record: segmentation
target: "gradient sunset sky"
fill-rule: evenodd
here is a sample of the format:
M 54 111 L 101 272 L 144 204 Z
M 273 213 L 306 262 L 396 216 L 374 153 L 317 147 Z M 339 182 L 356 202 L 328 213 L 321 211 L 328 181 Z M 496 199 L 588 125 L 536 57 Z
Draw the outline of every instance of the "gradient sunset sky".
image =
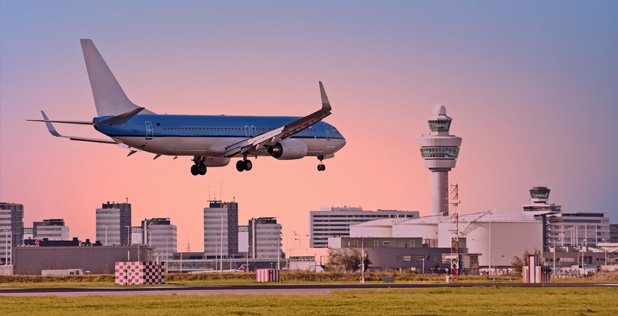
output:
M 241 225 L 250 217 L 277 216 L 284 228 L 284 244 L 295 232 L 308 235 L 309 211 L 331 206 L 361 206 L 366 209 L 418 210 L 429 215 L 431 206 L 431 178 L 420 157 L 417 138 L 428 130 L 426 121 L 434 104 L 445 104 L 453 121 L 452 133 L 464 138 L 457 166 L 450 174 L 451 183 L 459 183 L 462 214 L 490 209 L 515 215 L 528 200 L 528 189 L 535 184 L 551 186 L 551 201 L 562 205 L 565 211 L 604 211 L 618 223 L 618 3 L 614 1 L 79 1 L 0 1 L 0 201 L 24 203 L 26 227 L 43 218 L 64 218 L 73 236 L 95 239 L 95 209 L 106 201 L 124 201 L 127 196 L 133 207 L 133 225 L 147 217 L 169 217 L 178 227 L 179 250 L 203 250 L 202 216 L 209 197 L 238 200 Z M 195 177 L 189 173 L 190 159 L 162 157 L 153 161 L 153 154 L 139 153 L 127 158 L 127 151 L 112 145 L 73 142 L 52 137 L 42 124 L 24 121 L 39 117 L 41 108 L 53 119 L 90 120 L 96 113 L 79 42 L 79 38 L 92 38 L 129 97 L 136 103 L 158 113 L 252 115 L 307 115 L 321 106 L 317 81 L 323 80 L 334 110 L 326 121 L 337 126 L 348 142 L 333 160 L 326 160 L 327 172 L 317 173 L 315 158 L 286 162 L 264 157 L 255 160 L 252 172 L 237 173 L 233 165 L 209 169 L 207 176 Z M 89 126 L 56 126 L 64 134 L 102 137 Z

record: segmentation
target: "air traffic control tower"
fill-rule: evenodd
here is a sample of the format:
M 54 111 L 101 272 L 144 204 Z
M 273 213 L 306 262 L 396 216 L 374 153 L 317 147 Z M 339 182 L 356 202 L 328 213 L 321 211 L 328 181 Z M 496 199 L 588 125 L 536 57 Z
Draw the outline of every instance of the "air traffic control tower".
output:
M 433 109 L 431 118 L 429 118 L 428 123 L 431 132 L 427 135 L 423 135 L 419 138 L 420 150 L 425 165 L 432 173 L 432 215 L 440 215 L 449 216 L 448 193 L 448 172 L 455 167 L 462 138 L 449 134 L 452 119 L 446 113 L 446 107 L 443 105 L 436 105 Z

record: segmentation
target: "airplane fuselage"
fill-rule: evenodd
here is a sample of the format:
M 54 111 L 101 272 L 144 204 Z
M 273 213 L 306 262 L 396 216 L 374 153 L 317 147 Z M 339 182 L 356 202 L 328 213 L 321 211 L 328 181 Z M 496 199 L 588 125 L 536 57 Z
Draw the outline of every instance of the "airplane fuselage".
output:
M 185 155 L 222 156 L 227 146 L 272 130 L 299 119 L 299 117 L 267 116 L 236 116 L 214 115 L 184 115 L 142 114 L 133 117 L 123 124 L 117 125 L 102 124 L 110 116 L 96 117 L 93 121 L 98 131 L 121 143 L 137 149 L 157 154 L 179 156 Z M 345 140 L 335 127 L 325 122 L 318 122 L 289 138 L 304 142 L 307 146 L 307 156 L 327 156 L 333 154 L 345 145 Z M 261 151 L 251 155 L 268 155 L 268 152 Z

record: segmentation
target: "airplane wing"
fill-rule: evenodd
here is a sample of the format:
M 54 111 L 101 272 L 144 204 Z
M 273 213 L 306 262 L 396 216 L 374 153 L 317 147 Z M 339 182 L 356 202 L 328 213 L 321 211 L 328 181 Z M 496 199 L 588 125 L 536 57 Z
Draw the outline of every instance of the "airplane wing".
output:
M 36 120 L 37 121 L 45 122 L 46 126 L 50 133 L 52 135 L 56 137 L 68 138 L 68 139 L 76 141 L 80 141 L 100 143 L 113 144 L 119 144 L 115 141 L 110 139 L 102 139 L 83 137 L 73 136 L 69 136 L 61 135 L 54 127 L 52 123 L 53 121 L 49 120 L 46 114 L 42 111 L 43 120 Z M 60 122 L 70 122 L 68 121 L 57 121 Z M 91 124 L 93 123 L 88 123 Z
M 239 154 L 243 154 L 250 151 L 262 149 L 269 145 L 273 145 L 282 140 L 300 132 L 312 125 L 320 121 L 331 114 L 332 109 L 321 80 L 319 83 L 322 103 L 322 108 L 317 111 L 290 123 L 278 128 L 261 134 L 256 136 L 231 145 L 226 148 L 224 156 L 229 157 Z

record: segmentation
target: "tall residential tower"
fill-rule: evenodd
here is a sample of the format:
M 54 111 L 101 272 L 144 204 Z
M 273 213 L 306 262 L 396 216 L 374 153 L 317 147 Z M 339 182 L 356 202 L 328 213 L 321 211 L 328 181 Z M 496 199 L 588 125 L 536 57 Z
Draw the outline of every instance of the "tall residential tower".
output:
M 449 215 L 448 196 L 448 172 L 455 167 L 456 161 L 458 156 L 462 138 L 449 134 L 452 119 L 446 113 L 446 107 L 443 105 L 438 105 L 433 108 L 432 117 L 427 121 L 431 132 L 427 135 L 422 135 L 419 139 L 420 149 L 425 165 L 432 173 L 432 215 Z

